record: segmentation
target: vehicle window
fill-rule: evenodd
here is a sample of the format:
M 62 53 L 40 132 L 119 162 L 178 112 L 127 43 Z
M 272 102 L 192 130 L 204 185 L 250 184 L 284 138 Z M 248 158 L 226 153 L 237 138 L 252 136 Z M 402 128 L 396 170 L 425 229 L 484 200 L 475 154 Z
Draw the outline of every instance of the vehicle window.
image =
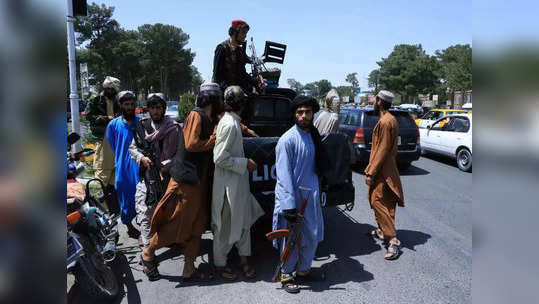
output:
M 443 119 L 439 121 L 432 125 L 431 131 L 432 130 L 434 130 L 445 131 L 444 127 L 447 125 L 450 120 L 449 116 L 448 118 Z
M 359 111 L 353 111 L 348 113 L 347 121 L 345 123 L 350 125 L 359 126 L 361 121 L 360 122 L 361 115 L 360 117 L 361 112 Z
M 339 115 L 339 123 L 341 124 L 345 124 L 345 123 L 347 116 L 348 113 L 346 112 L 340 112 Z
M 290 119 L 290 115 L 289 104 L 287 101 L 282 100 L 274 102 L 275 108 L 275 120 L 282 121 L 286 121 Z
M 470 123 L 468 119 L 464 117 L 453 117 L 448 127 L 451 131 L 465 133 L 469 131 L 470 127 Z
M 364 125 L 365 128 L 374 128 L 378 122 L 379 120 L 379 116 L 374 113 L 376 112 L 370 111 L 369 112 L 365 112 Z
M 400 129 L 404 129 L 415 128 L 416 125 L 409 113 L 401 112 L 390 112 L 396 119 L 399 127 Z
M 436 111 L 432 113 L 434 114 L 433 115 L 431 119 L 434 120 L 436 120 L 442 117 L 443 115 L 443 113 L 441 112 Z
M 423 119 L 429 120 L 433 120 L 437 119 L 437 114 L 440 113 L 435 111 L 431 111 L 424 115 Z
M 265 101 L 266 100 L 256 100 L 253 104 L 252 112 L 253 114 L 253 119 L 258 120 L 273 120 L 274 116 L 274 112 L 273 103 Z

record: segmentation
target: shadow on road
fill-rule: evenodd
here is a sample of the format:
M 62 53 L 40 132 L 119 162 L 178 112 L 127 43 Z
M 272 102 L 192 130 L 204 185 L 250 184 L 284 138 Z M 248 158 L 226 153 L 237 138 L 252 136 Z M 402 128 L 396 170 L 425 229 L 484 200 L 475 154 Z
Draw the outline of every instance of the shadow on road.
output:
M 430 172 L 421 168 L 411 165 L 409 168 L 405 169 L 399 169 L 399 174 L 403 176 L 411 176 L 426 175 L 430 174 Z M 364 171 L 366 167 L 366 164 L 360 164 L 356 165 L 352 165 L 351 167 L 352 171 L 358 174 L 363 175 L 364 175 Z
M 458 169 L 458 167 L 455 159 L 454 159 L 450 157 L 446 157 L 444 156 L 431 153 L 427 153 L 427 154 L 421 156 L 423 157 L 434 161 L 439 162 Z
M 422 232 L 409 230 L 401 230 L 397 229 L 397 236 L 400 241 L 401 241 L 403 249 L 404 248 L 406 248 L 410 250 L 415 251 L 415 246 L 422 245 L 426 243 L 431 237 L 431 235 Z
M 402 176 L 413 176 L 426 175 L 430 174 L 430 172 L 421 168 L 411 165 L 408 169 L 404 170 L 399 170 L 399 174 Z

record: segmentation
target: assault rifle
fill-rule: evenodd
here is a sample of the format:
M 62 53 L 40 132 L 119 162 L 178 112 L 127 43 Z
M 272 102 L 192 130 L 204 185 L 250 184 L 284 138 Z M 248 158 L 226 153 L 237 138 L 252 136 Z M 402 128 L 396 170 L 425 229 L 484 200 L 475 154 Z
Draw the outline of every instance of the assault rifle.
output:
M 304 214 L 308 199 L 308 195 L 307 198 L 303 198 L 302 200 L 300 209 L 298 213 L 298 219 L 296 223 L 292 225 L 291 229 L 281 229 L 270 232 L 265 235 L 270 240 L 281 238 L 286 238 L 286 243 L 283 252 L 281 253 L 280 260 L 277 266 L 272 280 L 276 281 L 286 261 L 289 259 L 290 255 L 296 246 L 301 246 L 301 244 L 297 244 L 302 232 L 304 221 L 303 212 Z M 299 189 L 301 190 L 310 192 L 312 189 L 300 186 Z
M 147 168 L 143 167 L 144 177 L 144 181 L 146 185 L 147 191 L 147 202 L 156 203 L 162 198 L 166 190 L 166 186 L 163 182 L 161 178 L 161 174 L 159 169 L 160 165 L 159 157 L 157 152 L 152 145 L 145 140 L 139 137 L 136 131 L 134 133 L 137 142 L 141 148 L 143 155 L 151 160 L 152 164 Z M 146 130 L 146 126 L 142 125 Z
M 254 45 L 253 39 L 251 36 L 251 43 L 249 46 L 251 53 L 250 59 L 252 64 L 252 75 L 257 81 L 262 82 L 265 78 L 272 86 L 277 87 L 281 71 L 278 69 L 272 69 L 268 70 L 265 65 L 266 62 L 272 62 L 276 63 L 283 64 L 286 50 L 286 45 L 269 41 L 266 41 L 264 53 L 262 57 L 258 57 Z

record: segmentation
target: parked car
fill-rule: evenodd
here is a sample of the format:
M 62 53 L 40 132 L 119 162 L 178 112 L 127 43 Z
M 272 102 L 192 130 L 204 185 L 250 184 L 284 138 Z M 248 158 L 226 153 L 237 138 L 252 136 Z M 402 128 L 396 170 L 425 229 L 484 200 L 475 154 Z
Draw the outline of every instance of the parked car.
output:
M 169 105 L 171 106 L 167 106 L 167 111 L 166 109 L 165 115 L 168 116 L 173 119 L 178 119 L 179 115 L 178 105 Z
M 416 119 L 415 121 L 418 127 L 421 128 L 425 128 L 444 116 L 454 114 L 465 113 L 469 112 L 465 110 L 453 109 L 432 109 L 422 117 L 420 119 Z
M 147 111 L 146 106 L 146 101 L 137 101 L 136 106 L 135 113 L 138 114 L 142 115 L 143 113 Z
M 356 155 L 356 162 L 360 165 L 365 165 L 369 161 L 372 144 L 372 133 L 375 126 L 379 120 L 379 116 L 375 114 L 373 108 L 341 109 L 339 116 L 340 126 L 340 132 L 347 134 L 352 141 Z M 421 152 L 419 138 L 419 130 L 411 116 L 407 111 L 391 107 L 390 112 L 397 120 L 399 127 L 397 162 L 400 169 L 406 169 L 410 166 L 412 162 L 418 160 Z
M 463 171 L 468 172 L 472 170 L 472 114 L 449 115 L 437 120 L 430 126 L 425 129 L 420 129 L 420 138 L 422 153 L 430 152 L 454 158 L 457 162 L 458 168 Z

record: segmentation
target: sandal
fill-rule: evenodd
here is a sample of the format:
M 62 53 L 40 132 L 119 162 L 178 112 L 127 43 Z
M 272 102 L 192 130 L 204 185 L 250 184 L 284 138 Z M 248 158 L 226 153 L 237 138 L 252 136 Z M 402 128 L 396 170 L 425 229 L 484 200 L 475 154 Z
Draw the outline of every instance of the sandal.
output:
M 300 292 L 300 287 L 295 282 L 295 280 L 292 274 L 290 274 L 282 273 L 281 276 L 280 280 L 282 285 L 282 287 L 285 291 L 289 293 L 296 294 Z
M 146 276 L 147 276 L 149 281 L 155 281 L 160 279 L 160 274 L 157 267 L 157 262 L 156 264 L 155 257 L 153 260 L 149 261 L 144 260 L 141 255 L 141 260 L 143 265 L 144 265 L 143 271 Z
M 230 267 L 226 266 L 222 266 L 224 267 L 216 267 L 216 270 L 217 272 L 220 276 L 222 278 L 229 281 L 233 281 L 237 279 L 237 276 Z
M 385 257 L 383 257 L 387 260 L 394 260 L 398 258 L 398 257 L 401 253 L 400 246 L 396 244 L 392 243 L 390 243 L 387 249 L 387 252 Z M 387 255 L 388 253 L 389 255 L 389 256 Z
M 376 229 L 366 233 L 366 235 L 372 237 L 374 239 L 382 240 L 383 242 L 384 238 L 382 237 L 380 237 L 379 231 L 381 234 L 381 230 L 380 229 Z
M 255 270 L 250 264 L 246 263 L 244 264 L 240 264 L 241 268 L 242 266 L 243 275 L 248 279 L 252 279 L 256 277 L 256 275 L 257 275 Z
M 183 282 L 206 282 L 214 279 L 214 276 L 210 273 L 205 273 L 196 269 L 195 270 L 189 277 L 187 277 L 183 276 Z
M 298 272 L 296 272 L 296 280 L 299 282 L 317 282 L 324 281 L 325 279 L 325 273 L 313 273 L 312 269 L 310 272 L 309 270 L 306 274 L 302 275 Z

